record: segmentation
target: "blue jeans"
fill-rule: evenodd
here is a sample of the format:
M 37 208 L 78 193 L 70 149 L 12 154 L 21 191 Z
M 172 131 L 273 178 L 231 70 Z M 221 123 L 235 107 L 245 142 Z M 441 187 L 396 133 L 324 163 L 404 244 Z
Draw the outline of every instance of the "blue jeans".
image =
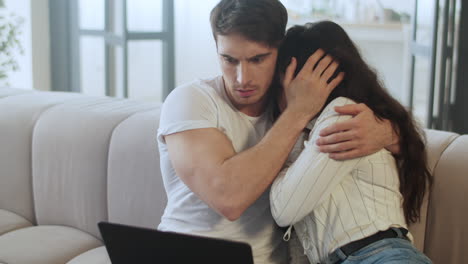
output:
M 408 240 L 401 238 L 387 238 L 375 242 L 359 250 L 348 256 L 347 256 L 338 248 L 338 254 L 341 260 L 341 261 L 336 262 L 342 264 L 355 264 L 359 263 L 361 264 L 380 263 L 391 264 L 414 263 L 422 263 L 420 264 L 432 263 L 431 260 L 413 246 Z

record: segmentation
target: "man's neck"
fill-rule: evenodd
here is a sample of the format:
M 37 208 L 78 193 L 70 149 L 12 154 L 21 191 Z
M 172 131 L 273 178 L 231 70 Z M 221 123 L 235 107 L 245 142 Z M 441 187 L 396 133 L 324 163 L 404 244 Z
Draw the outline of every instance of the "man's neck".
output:
M 251 106 L 253 105 L 242 107 L 243 106 L 239 107 L 235 106 L 239 111 L 248 116 L 253 117 L 258 117 L 262 115 L 266 110 L 266 107 L 264 103 L 263 103 L 256 106 Z

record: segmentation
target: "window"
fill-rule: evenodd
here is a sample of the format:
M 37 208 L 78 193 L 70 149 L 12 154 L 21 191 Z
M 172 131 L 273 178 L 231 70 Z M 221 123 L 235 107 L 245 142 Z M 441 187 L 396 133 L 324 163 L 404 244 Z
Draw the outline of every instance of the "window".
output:
M 50 0 L 51 29 L 52 41 L 51 48 L 53 52 L 52 59 L 53 74 L 52 79 L 53 90 L 66 90 L 80 92 L 91 95 L 103 95 L 157 101 L 162 101 L 169 92 L 175 86 L 174 59 L 174 8 L 172 0 L 74 0 L 67 1 L 56 0 Z
M 461 13 L 461 4 L 459 0 L 433 0 L 429 1 L 415 0 L 410 1 L 404 0 L 393 1 L 387 0 L 318 0 L 314 1 L 306 0 L 281 0 L 288 9 L 291 25 L 328 19 L 339 23 L 356 43 L 367 62 L 376 70 L 389 92 L 403 104 L 411 108 L 416 118 L 426 127 L 447 130 L 452 130 L 451 120 L 456 116 L 451 109 L 455 102 L 455 86 L 458 55 L 457 39 Z

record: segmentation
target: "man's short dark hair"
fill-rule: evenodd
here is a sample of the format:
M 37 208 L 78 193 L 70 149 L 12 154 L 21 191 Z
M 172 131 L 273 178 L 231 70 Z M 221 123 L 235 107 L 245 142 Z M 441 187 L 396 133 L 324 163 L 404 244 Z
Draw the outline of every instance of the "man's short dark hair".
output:
M 286 9 L 279 0 L 221 0 L 214 8 L 211 12 L 210 19 L 213 35 L 217 42 L 217 35 L 223 35 L 238 34 L 249 40 L 267 45 L 273 47 L 278 47 L 284 37 L 288 17 Z

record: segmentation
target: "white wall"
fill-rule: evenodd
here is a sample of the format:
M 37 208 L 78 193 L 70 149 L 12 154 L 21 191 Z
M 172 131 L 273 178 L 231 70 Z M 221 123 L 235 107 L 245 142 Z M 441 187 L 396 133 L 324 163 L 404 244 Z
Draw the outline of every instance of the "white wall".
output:
M 190 0 L 175 0 L 175 15 L 176 67 L 176 86 L 198 78 L 208 78 L 220 74 L 219 66 L 216 54 L 216 47 L 215 42 L 212 36 L 209 20 L 209 15 L 211 10 L 218 2 L 218 0 L 204 0 L 200 1 Z
M 209 21 L 209 13 L 219 0 L 205 0 L 201 1 L 189 0 L 175 0 L 176 59 L 176 86 L 198 78 L 206 78 L 220 74 L 219 66 L 216 55 L 216 47 L 211 32 Z M 385 29 L 385 25 L 380 28 L 362 26 L 357 30 L 360 35 L 365 35 L 363 39 L 356 39 L 358 44 L 362 51 L 363 55 L 367 60 L 379 73 L 381 78 L 394 96 L 405 104 L 407 100 L 408 72 L 407 58 L 409 58 L 408 51 L 408 44 L 409 30 L 405 27 L 398 29 Z M 399 0 L 397 5 L 393 2 L 387 0 L 383 2 L 384 6 L 394 8 L 399 11 L 411 12 L 412 1 Z M 283 0 L 283 2 L 305 3 L 309 0 Z M 385 31 L 375 38 L 371 35 L 381 30 Z M 303 24 L 310 21 L 306 19 L 298 24 Z M 387 31 L 394 35 L 385 36 Z M 395 34 L 395 40 L 391 39 Z
M 48 14 L 48 0 L 5 0 L 5 5 L 8 11 L 22 17 L 24 20 L 22 27 L 22 34 L 18 37 L 24 49 L 24 54 L 16 54 L 16 58 L 19 64 L 19 71 L 10 73 L 8 81 L 11 87 L 26 89 L 50 90 L 50 44 Z
M 10 73 L 8 81 L 11 86 L 17 88 L 28 89 L 32 89 L 33 85 L 32 84 L 32 54 L 31 46 L 32 48 L 31 37 L 31 20 L 30 11 L 31 13 L 30 4 L 30 0 L 5 0 L 4 2 L 9 14 L 11 11 L 16 15 L 20 16 L 24 18 L 24 22 L 22 26 L 22 33 L 19 37 L 19 41 L 21 42 L 24 49 L 24 56 L 18 53 L 15 55 L 19 66 L 19 71 Z
M 209 21 L 209 13 L 219 0 L 205 0 L 201 1 L 189 0 L 174 0 L 175 6 L 176 69 L 176 86 L 198 78 L 208 78 L 220 74 L 219 66 L 216 55 L 216 47 L 211 32 Z M 10 83 L 13 87 L 44 90 L 50 90 L 50 44 L 48 4 L 48 0 L 5 0 L 6 8 L 24 18 L 23 33 L 20 38 L 26 53 L 18 58 L 21 71 L 11 74 Z

